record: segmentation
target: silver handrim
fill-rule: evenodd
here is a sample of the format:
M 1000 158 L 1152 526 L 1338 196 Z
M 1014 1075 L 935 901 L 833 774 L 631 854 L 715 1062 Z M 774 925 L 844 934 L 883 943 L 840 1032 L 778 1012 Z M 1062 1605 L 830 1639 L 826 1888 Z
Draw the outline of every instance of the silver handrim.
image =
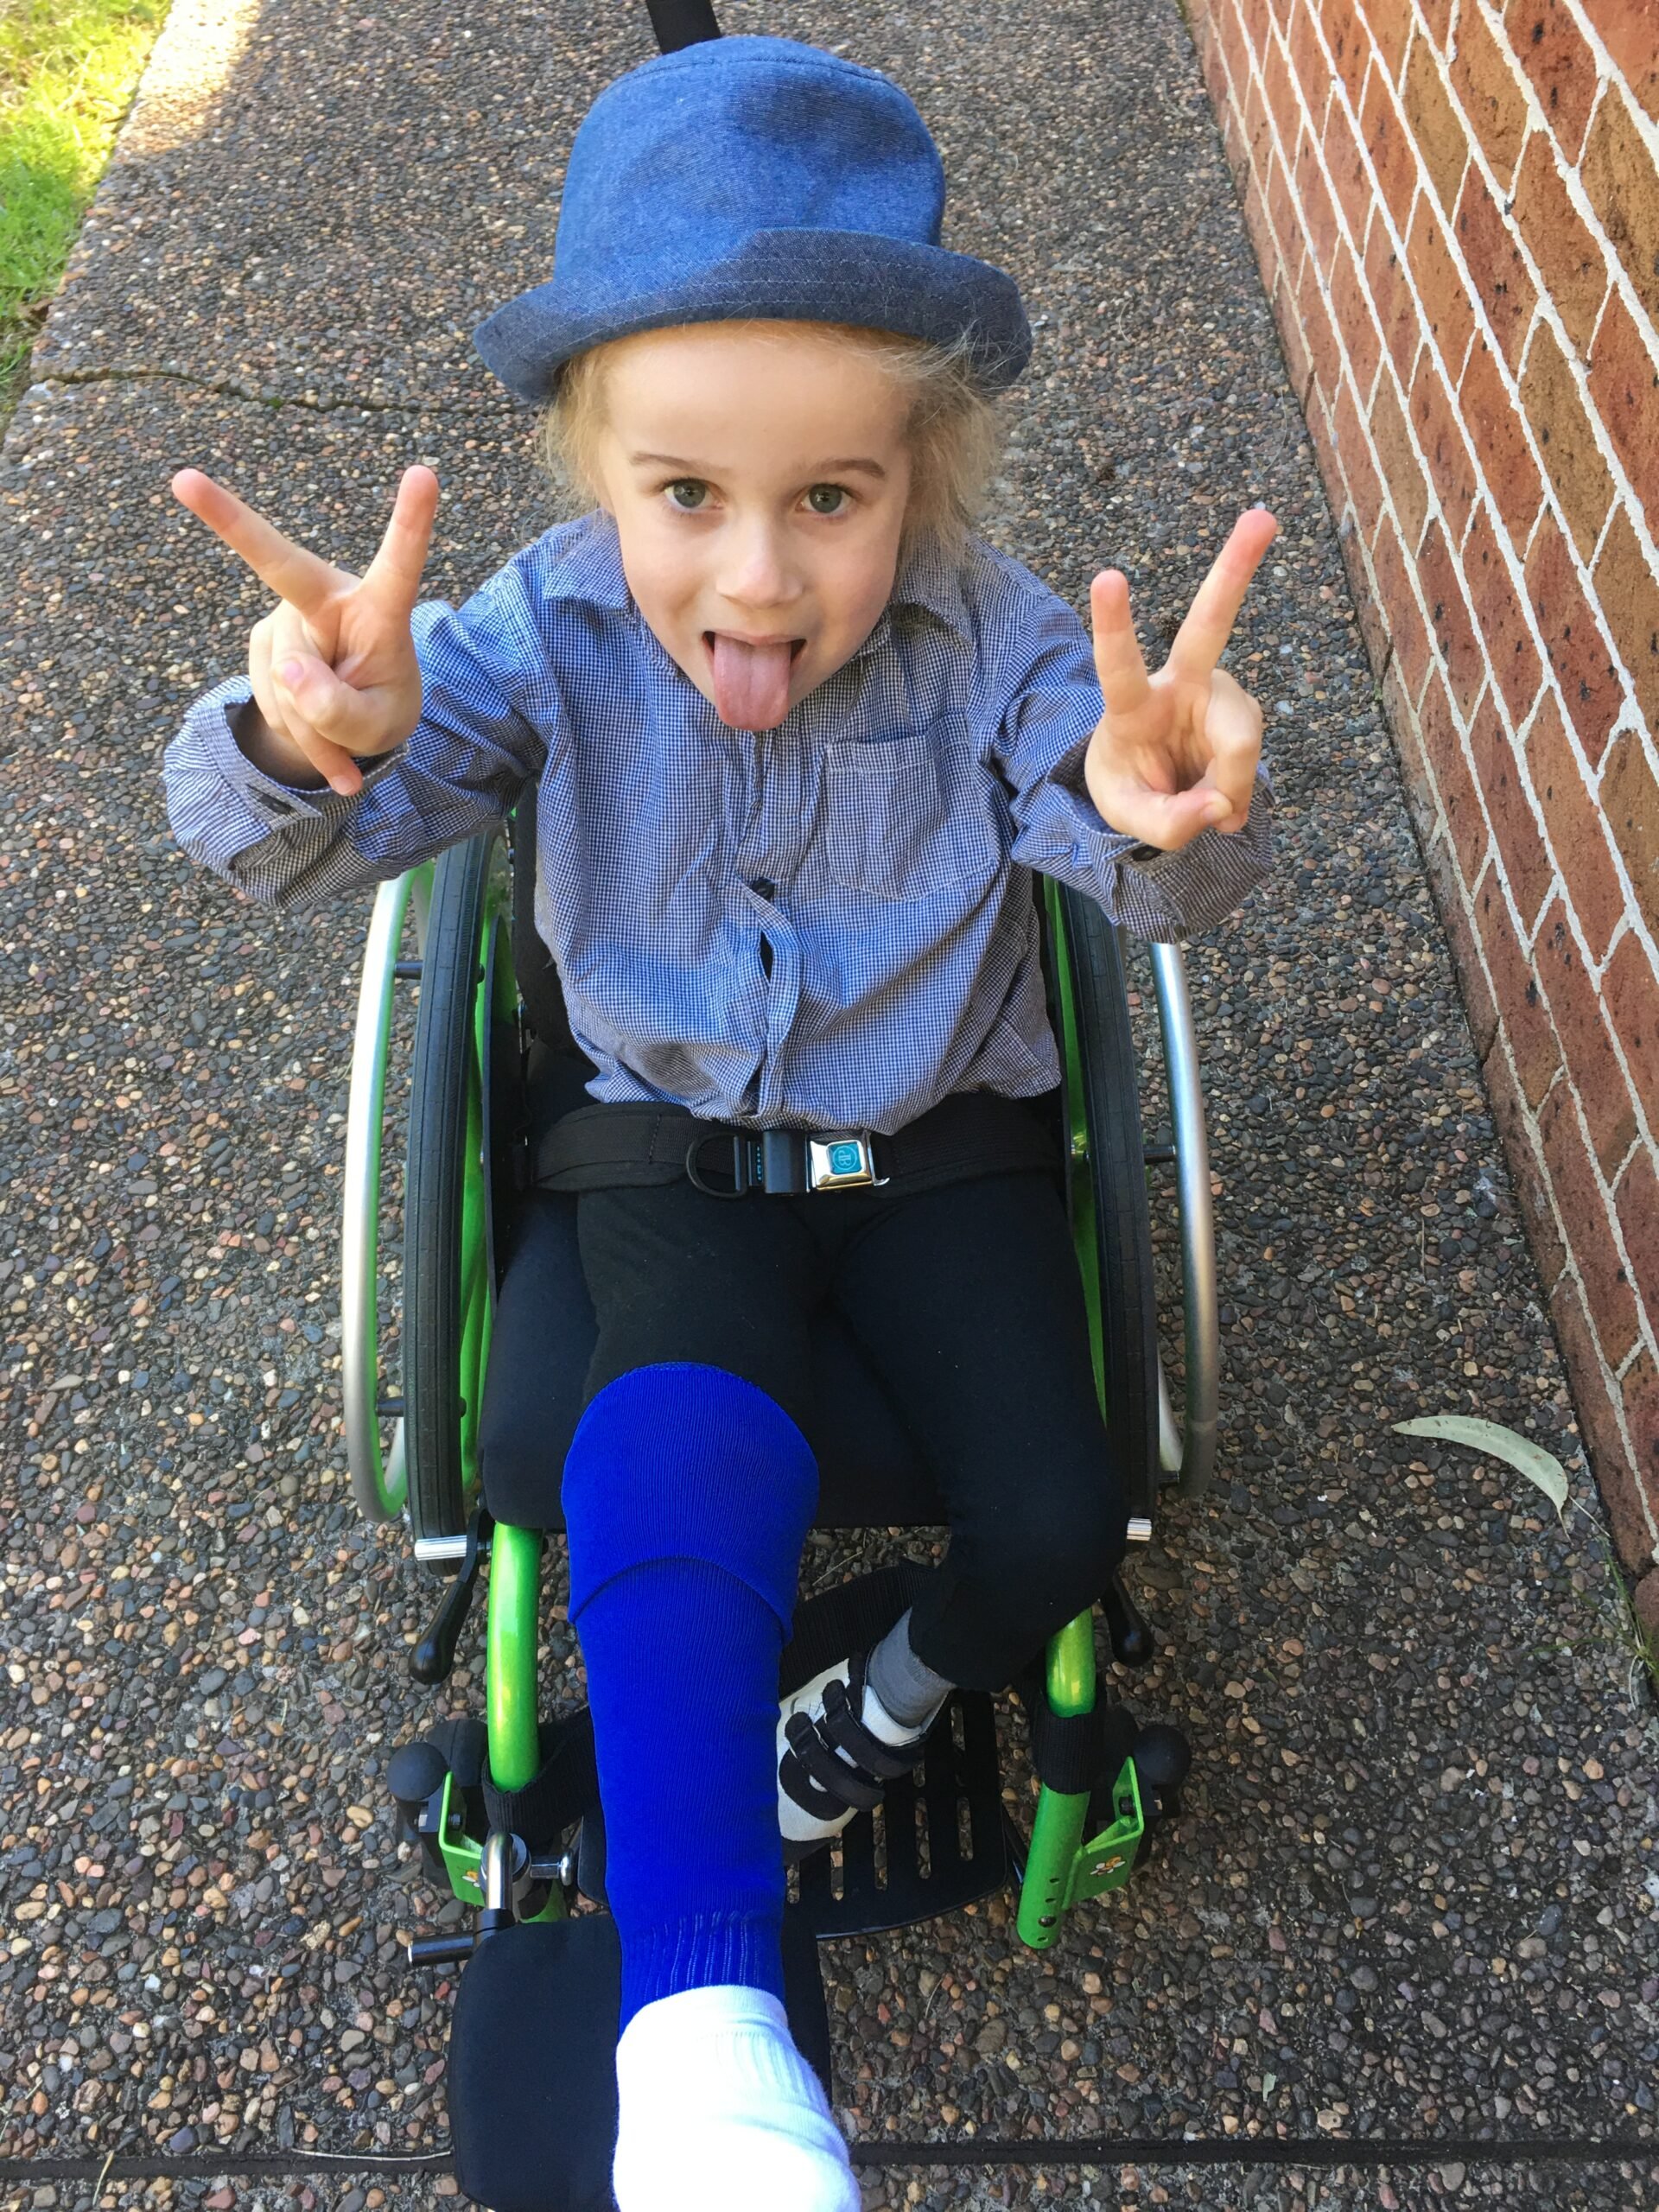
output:
M 1185 1421 L 1178 1427 L 1160 1351 L 1160 1463 L 1166 1474 L 1176 1477 L 1181 1494 L 1196 1497 L 1206 1491 L 1213 1474 L 1217 1445 L 1219 1362 L 1217 1274 L 1212 1193 L 1197 1044 L 1183 953 L 1178 945 L 1154 943 L 1149 945 L 1169 1097 L 1180 1222 L 1185 1359 Z
M 405 915 L 413 899 L 417 946 L 423 953 L 431 874 L 429 865 L 379 885 L 372 914 L 364 957 L 354 1035 L 342 1181 L 341 1298 L 341 1363 L 344 1429 L 353 1497 L 363 1516 L 378 1523 L 396 1517 L 404 1510 L 407 1491 L 404 1420 L 397 1419 L 390 1452 L 383 1458 L 380 1437 L 378 1289 L 380 1153 L 393 989 Z

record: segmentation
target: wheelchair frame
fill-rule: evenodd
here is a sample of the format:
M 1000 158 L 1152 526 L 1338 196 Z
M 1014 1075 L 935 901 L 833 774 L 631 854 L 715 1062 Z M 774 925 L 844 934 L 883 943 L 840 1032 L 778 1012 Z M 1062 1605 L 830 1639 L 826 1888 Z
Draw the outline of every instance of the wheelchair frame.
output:
M 369 1521 L 410 1517 L 417 1558 L 454 1580 L 412 1664 L 418 1680 L 446 1676 L 486 1546 L 490 1556 L 486 1639 L 486 1728 L 493 1783 L 508 1793 L 530 1783 L 541 1759 L 537 1672 L 541 1532 L 493 1522 L 478 1508 L 477 1428 L 498 1281 L 492 1110 L 505 1037 L 521 1055 L 527 1046 L 512 957 L 512 871 L 495 830 L 380 886 L 368 931 L 359 1003 L 346 1141 L 342 1266 L 342 1371 L 347 1451 L 356 1503 Z M 1179 948 L 1150 947 L 1172 1121 L 1168 1142 L 1141 1141 L 1138 1094 L 1128 1121 L 1146 1165 L 1174 1164 L 1180 1218 L 1185 1344 L 1185 1419 L 1178 1429 L 1152 1321 L 1159 1472 L 1188 1496 L 1202 1495 L 1214 1467 L 1217 1391 L 1216 1286 L 1208 1157 L 1192 1020 Z M 1063 1060 L 1071 1206 L 1103 1412 L 1111 1420 L 1101 1260 L 1103 1196 L 1145 1219 L 1145 1185 L 1103 1194 L 1090 1116 L 1091 1089 L 1109 1074 L 1086 1054 L 1084 992 L 1111 991 L 1125 1039 L 1129 1010 L 1112 926 L 1094 905 L 1049 881 L 1044 885 L 1052 994 Z M 1085 1835 L 1093 1793 L 1040 1787 L 1028 1847 L 1014 1857 L 1020 1936 L 1033 1949 L 1051 1947 L 1071 1907 L 1123 1884 L 1147 1852 L 1150 1817 L 1173 1808 L 1179 1775 L 1145 1802 L 1135 1759 L 1127 1759 L 1107 1794 L 1107 1824 Z M 395 984 L 424 978 L 416 1028 L 405 1211 L 404 1395 L 383 1395 L 378 1376 L 379 1179 L 387 1063 Z M 463 1902 L 486 1904 L 492 1838 L 469 1834 L 448 1774 L 434 1818 L 419 1823 L 429 1860 Z M 1094 1710 L 1097 1671 L 1091 1610 L 1061 1629 L 1046 1655 L 1047 1704 L 1063 1719 Z M 459 1466 L 459 1516 L 424 1476 L 435 1450 Z M 550 1866 L 538 1919 L 563 1916 L 573 1869 Z M 461 1163 L 459 1176 L 429 1188 L 434 1145 Z M 423 1375 L 446 1339 L 460 1347 L 459 1370 Z M 465 1006 L 456 988 L 468 939 L 475 948 Z M 411 907 L 419 957 L 398 957 Z M 1149 1512 L 1131 1521 L 1131 1541 L 1151 1537 Z M 391 1451 L 383 1453 L 378 1424 L 395 1422 Z M 1122 1656 L 1122 1614 L 1108 1620 Z

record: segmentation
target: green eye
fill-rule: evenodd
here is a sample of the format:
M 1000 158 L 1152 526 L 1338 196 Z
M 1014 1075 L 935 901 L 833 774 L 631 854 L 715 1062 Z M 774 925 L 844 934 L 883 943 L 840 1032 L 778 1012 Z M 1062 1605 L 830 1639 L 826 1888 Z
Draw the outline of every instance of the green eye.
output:
M 822 484 L 812 486 L 808 495 L 809 504 L 813 512 L 825 516 L 831 516 L 841 512 L 848 497 L 844 487 L 831 484 Z
M 671 502 L 683 512 L 695 512 L 702 507 L 707 498 L 708 486 L 696 480 L 679 480 L 666 487 Z

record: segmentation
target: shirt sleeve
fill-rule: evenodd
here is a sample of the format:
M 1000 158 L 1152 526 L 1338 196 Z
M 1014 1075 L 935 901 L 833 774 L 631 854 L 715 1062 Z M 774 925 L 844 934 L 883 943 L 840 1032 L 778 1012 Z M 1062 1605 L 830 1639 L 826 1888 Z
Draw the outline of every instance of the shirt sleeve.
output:
M 1272 865 L 1274 797 L 1267 765 L 1260 765 L 1246 823 L 1230 836 L 1207 828 L 1179 851 L 1164 852 L 1108 827 L 1087 791 L 1083 768 L 1087 748 L 1103 708 L 1090 640 L 1073 609 L 1046 592 L 1022 624 L 1022 671 L 1001 715 L 997 743 L 998 766 L 1010 788 L 1015 829 L 1013 858 L 1096 898 L 1112 921 L 1142 938 L 1169 943 L 1196 937 L 1218 925 L 1267 876 Z
M 232 722 L 252 690 L 246 675 L 226 680 L 195 700 L 166 751 L 161 769 L 170 826 L 181 849 L 255 903 L 300 912 L 368 884 L 391 879 L 505 817 L 546 758 L 548 728 L 563 712 L 521 567 L 516 561 L 486 584 L 458 613 L 443 601 L 423 601 L 412 610 L 411 627 L 423 677 L 423 718 L 404 744 L 391 753 L 358 761 L 365 781 L 351 797 L 288 786 L 258 770 L 237 745 Z

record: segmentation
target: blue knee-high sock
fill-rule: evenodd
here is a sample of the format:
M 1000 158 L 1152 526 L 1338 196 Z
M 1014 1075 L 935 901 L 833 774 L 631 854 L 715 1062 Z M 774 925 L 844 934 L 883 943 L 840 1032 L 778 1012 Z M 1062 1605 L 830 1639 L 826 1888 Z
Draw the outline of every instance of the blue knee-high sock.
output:
M 607 1890 L 622 1946 L 622 2025 L 644 2005 L 683 1989 L 732 1982 L 783 1994 L 780 1942 L 785 1893 L 775 1765 L 779 1656 L 789 1629 L 801 1550 L 817 1501 L 817 1462 L 796 1424 L 759 1388 L 709 1366 L 666 1364 L 633 1370 L 607 1386 L 588 1408 L 567 1455 L 563 1491 L 572 1573 L 569 1611 L 585 1659 L 607 1835 Z

